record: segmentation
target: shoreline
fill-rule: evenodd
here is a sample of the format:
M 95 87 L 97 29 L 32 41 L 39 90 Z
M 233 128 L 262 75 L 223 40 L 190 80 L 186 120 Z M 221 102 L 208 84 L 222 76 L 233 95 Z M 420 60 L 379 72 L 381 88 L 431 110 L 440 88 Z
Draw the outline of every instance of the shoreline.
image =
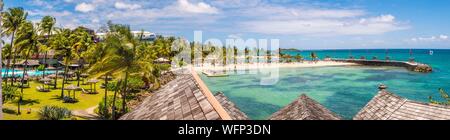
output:
M 326 61 L 320 61 L 316 62 L 308 61 L 304 61 L 303 63 L 299 62 L 285 63 L 260 63 L 240 64 L 231 64 L 224 66 L 213 66 L 208 64 L 204 64 L 204 66 L 198 66 L 192 67 L 196 70 L 205 71 L 210 71 L 231 70 L 241 70 L 256 69 L 277 68 L 303 68 L 318 67 L 339 66 L 359 66 L 360 64 L 346 62 Z

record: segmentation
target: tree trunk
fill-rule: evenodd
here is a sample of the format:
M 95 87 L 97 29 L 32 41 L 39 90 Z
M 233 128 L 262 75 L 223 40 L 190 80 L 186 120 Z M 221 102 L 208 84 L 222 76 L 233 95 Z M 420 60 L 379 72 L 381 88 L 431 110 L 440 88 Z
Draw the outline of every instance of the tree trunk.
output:
M 61 92 L 61 98 L 65 97 L 64 96 L 64 88 L 66 80 L 67 71 L 68 65 L 68 63 L 67 60 L 65 66 L 64 71 L 63 78 Z
M 105 100 L 104 107 L 105 108 L 104 113 L 106 116 L 108 108 L 107 107 L 107 94 L 108 88 L 107 90 L 108 79 L 107 81 L 108 75 L 105 75 L 105 89 L 104 87 L 105 91 L 105 95 L 104 100 Z
M 78 73 L 77 71 L 77 85 L 79 88 L 80 84 L 80 79 L 81 69 L 83 68 L 83 64 L 81 64 L 81 59 L 79 59 L 78 62 L 79 67 L 77 69 Z
M 112 108 L 112 116 L 111 116 L 113 121 L 114 120 L 116 119 L 115 115 L 116 117 L 116 107 L 115 105 L 116 101 L 117 93 L 119 89 L 120 88 L 118 88 L 121 83 L 121 81 L 118 81 L 116 85 L 113 97 Z
M 21 114 L 20 109 L 20 104 L 22 100 L 22 97 L 19 97 L 19 99 L 17 103 L 18 107 L 17 115 L 20 115 Z
M 16 57 L 17 50 L 14 50 L 13 53 L 13 57 L 12 55 L 13 59 L 12 70 L 12 75 L 11 75 L 13 79 L 14 80 L 12 80 L 10 85 L 13 86 L 13 85 L 16 80 L 15 75 L 15 71 Z
M 44 66 L 42 79 L 43 78 L 45 77 L 45 73 L 47 65 L 47 59 L 48 51 L 45 51 L 44 58 Z M 46 43 L 48 48 L 49 46 L 49 39 L 51 32 L 51 28 L 48 32 L 47 36 L 46 39 L 47 37 L 47 42 Z M 39 58 L 39 53 L 38 56 Z
M 28 67 L 28 57 L 31 49 L 30 49 L 26 51 L 28 52 L 27 53 L 25 57 L 25 64 L 22 77 L 21 84 L 21 92 L 23 96 L 24 81 L 27 67 Z
M 8 77 L 10 76 L 8 76 L 11 63 L 10 61 L 12 60 L 10 59 L 12 54 L 13 47 L 13 43 L 15 36 L 15 30 L 12 35 L 11 42 L 11 47 L 8 54 L 6 67 L 6 71 L 5 76 L 7 76 L 7 77 L 5 81 L 5 86 L 8 86 Z
M 123 84 L 124 88 L 123 86 L 122 101 L 123 101 L 122 104 L 122 114 L 125 114 L 126 112 L 126 104 L 127 88 L 127 83 L 129 72 L 126 72 L 125 77 L 124 86 Z
M 46 67 L 48 66 L 46 66 L 47 60 L 46 62 L 47 58 L 47 50 L 44 55 L 44 66 L 42 78 L 46 77 L 45 76 Z M 39 58 L 39 53 L 38 56 Z
M 56 68 L 55 76 L 54 89 L 57 89 L 57 85 L 58 75 L 58 68 Z

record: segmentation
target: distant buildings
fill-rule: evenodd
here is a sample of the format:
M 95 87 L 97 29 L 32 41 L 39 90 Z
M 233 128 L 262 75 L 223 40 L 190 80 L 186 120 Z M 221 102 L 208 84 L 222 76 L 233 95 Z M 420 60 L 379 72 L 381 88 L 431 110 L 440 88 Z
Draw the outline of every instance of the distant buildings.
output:
M 137 38 L 138 39 L 142 39 L 144 41 L 153 41 L 157 38 L 156 34 L 151 32 L 145 31 L 132 31 L 133 36 Z M 96 40 L 101 41 L 103 41 L 105 38 L 107 34 L 108 33 L 98 33 L 94 34 L 96 35 Z

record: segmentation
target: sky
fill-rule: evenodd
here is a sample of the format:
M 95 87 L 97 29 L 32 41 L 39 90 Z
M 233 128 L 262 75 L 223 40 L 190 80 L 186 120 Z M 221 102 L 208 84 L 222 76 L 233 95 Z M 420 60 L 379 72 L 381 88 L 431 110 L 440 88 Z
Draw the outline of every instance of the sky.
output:
M 96 30 L 105 25 L 110 20 L 115 23 L 128 24 L 135 30 L 142 29 L 164 35 L 171 35 L 183 37 L 193 41 L 194 31 L 203 31 L 203 40 L 215 38 L 225 41 L 225 39 L 279 39 L 281 48 L 314 49 L 366 49 L 403 48 L 450 49 L 450 11 L 450 0 L 444 0 L 300 0 L 4 0 L 6 9 L 10 7 L 23 7 L 29 14 L 28 19 L 38 23 L 43 16 L 50 15 L 56 17 L 58 27 L 72 28 L 83 26 Z

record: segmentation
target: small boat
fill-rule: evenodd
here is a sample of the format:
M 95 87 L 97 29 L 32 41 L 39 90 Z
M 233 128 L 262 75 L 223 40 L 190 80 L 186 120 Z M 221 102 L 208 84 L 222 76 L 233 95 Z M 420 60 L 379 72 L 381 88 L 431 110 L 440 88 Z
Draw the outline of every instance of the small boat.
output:
M 433 55 L 434 52 L 431 50 L 429 51 L 429 55 Z

